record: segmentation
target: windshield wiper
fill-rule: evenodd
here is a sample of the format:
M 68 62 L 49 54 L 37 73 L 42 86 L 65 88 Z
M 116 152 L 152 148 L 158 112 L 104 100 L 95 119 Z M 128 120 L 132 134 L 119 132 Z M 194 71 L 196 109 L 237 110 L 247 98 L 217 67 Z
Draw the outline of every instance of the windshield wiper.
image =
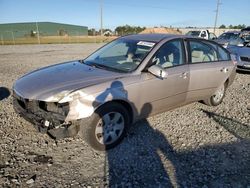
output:
M 126 72 L 126 71 L 115 68 L 109 66 L 103 65 L 105 64 L 100 64 L 93 61 L 86 61 L 88 62 L 83 62 L 86 64 L 93 67 L 103 69 L 112 71 L 117 72 L 124 72 L 122 73 Z

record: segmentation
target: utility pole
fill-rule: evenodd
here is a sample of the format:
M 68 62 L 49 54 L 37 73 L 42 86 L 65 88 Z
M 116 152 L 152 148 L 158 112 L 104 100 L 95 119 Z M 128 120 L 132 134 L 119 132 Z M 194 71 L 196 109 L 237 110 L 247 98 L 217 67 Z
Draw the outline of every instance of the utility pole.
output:
M 38 23 L 36 21 L 36 26 L 37 34 L 38 44 L 40 44 L 40 36 L 39 32 Z
M 2 45 L 4 45 L 3 36 L 2 34 L 1 36 L 1 41 Z
M 215 12 L 216 12 L 215 20 L 214 29 L 214 34 L 216 29 L 218 16 L 219 10 L 219 5 L 221 5 L 220 0 L 217 0 L 217 7 Z
M 103 33 L 103 2 L 102 1 L 104 0 L 100 0 L 100 25 L 101 23 L 100 28 L 101 26 L 100 30 L 100 34 L 102 37 Z
M 14 33 L 15 32 L 11 31 L 13 43 L 15 46 L 15 40 Z

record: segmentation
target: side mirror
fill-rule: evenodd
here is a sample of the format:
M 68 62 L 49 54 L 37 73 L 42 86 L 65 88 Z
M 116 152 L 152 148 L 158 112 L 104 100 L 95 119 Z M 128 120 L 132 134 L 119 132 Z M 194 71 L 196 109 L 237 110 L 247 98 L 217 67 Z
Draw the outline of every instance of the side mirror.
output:
M 149 72 L 159 78 L 163 79 L 167 78 L 167 74 L 168 75 L 166 71 L 161 67 L 157 65 L 152 65 L 152 66 L 148 68 L 148 72 Z

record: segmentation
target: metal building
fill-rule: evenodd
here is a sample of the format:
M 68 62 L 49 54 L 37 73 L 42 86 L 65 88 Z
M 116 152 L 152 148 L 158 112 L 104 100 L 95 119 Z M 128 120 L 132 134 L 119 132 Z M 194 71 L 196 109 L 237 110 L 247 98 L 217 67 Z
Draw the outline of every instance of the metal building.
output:
M 16 23 L 0 24 L 0 37 L 3 39 L 12 39 L 13 37 L 18 38 L 28 37 L 31 36 L 31 37 L 36 35 L 38 30 L 40 36 L 87 36 L 88 34 L 88 27 L 75 25 L 57 23 L 49 22 L 29 22 L 25 23 Z

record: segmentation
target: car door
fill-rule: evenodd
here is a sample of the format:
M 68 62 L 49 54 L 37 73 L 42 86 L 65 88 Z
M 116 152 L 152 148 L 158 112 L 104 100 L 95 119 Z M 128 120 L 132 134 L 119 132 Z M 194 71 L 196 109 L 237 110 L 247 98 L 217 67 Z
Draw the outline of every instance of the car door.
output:
M 225 82 L 229 76 L 233 68 L 229 53 L 217 44 L 208 41 L 202 40 L 189 39 L 188 42 L 189 60 L 190 80 L 187 98 L 188 101 L 195 101 L 207 98 L 214 94 L 215 90 Z
M 146 102 L 151 104 L 152 108 L 152 112 L 153 114 L 168 110 L 177 106 L 179 106 L 185 103 L 189 80 L 189 73 L 188 66 L 185 62 L 185 53 L 184 48 L 183 41 L 178 39 L 179 40 L 175 40 L 169 41 L 162 45 L 159 49 L 153 56 L 151 60 L 152 63 L 162 67 L 165 69 L 168 75 L 165 79 L 158 78 L 150 73 L 148 72 L 142 73 L 142 77 L 143 81 L 140 85 L 140 91 L 141 93 L 140 98 L 142 105 Z

